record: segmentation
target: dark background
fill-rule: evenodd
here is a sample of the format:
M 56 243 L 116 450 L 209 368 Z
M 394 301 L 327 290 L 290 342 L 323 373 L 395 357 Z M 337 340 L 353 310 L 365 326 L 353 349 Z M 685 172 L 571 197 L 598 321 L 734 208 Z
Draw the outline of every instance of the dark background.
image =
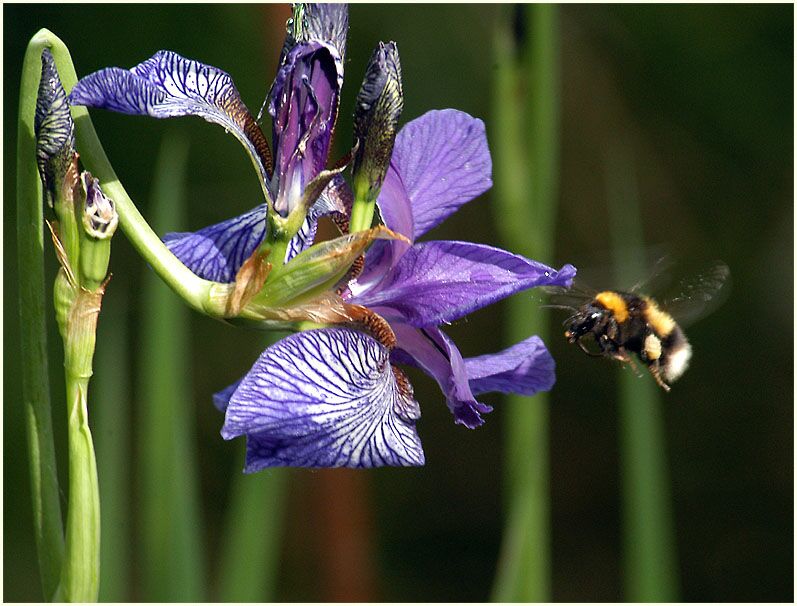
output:
M 733 270 L 732 292 L 722 307 L 688 331 L 696 353 L 692 367 L 665 399 L 664 413 L 676 529 L 682 599 L 692 601 L 792 601 L 793 579 L 793 9 L 792 5 L 566 6 L 560 9 L 562 82 L 560 211 L 554 265 L 599 266 L 608 256 L 606 158 L 618 141 L 632 152 L 646 240 L 694 261 L 722 258 Z M 19 72 L 26 43 L 39 28 L 48 27 L 67 43 L 80 76 L 109 65 L 131 67 L 164 47 L 229 71 L 250 108 L 257 111 L 273 76 L 288 10 L 285 6 L 97 5 L 4 5 L 4 600 L 41 600 L 35 562 L 25 441 L 18 386 L 14 171 Z M 416 373 L 412 378 L 425 415 L 419 426 L 429 463 L 420 470 L 378 470 L 358 474 L 352 485 L 373 556 L 364 598 L 399 601 L 488 600 L 502 534 L 502 410 L 499 396 L 484 398 L 497 408 L 476 432 L 454 425 L 434 382 Z M 620 600 L 622 586 L 618 442 L 614 371 L 554 339 L 550 345 L 559 368 L 551 403 L 553 599 L 567 601 Z M 350 111 L 368 56 L 378 40 L 397 40 L 401 52 L 405 98 L 404 123 L 433 108 L 455 107 L 485 119 L 490 137 L 493 32 L 497 14 L 510 6 L 353 5 L 338 143 L 350 141 Z M 159 121 L 93 111 L 93 120 L 119 177 L 146 217 L 155 154 L 164 135 L 178 132 L 190 140 L 189 218 L 183 228 L 196 229 L 259 204 L 258 181 L 237 141 L 198 119 Z M 230 479 L 238 470 L 239 444 L 222 442 L 217 433 L 222 420 L 210 404 L 210 394 L 240 376 L 262 348 L 262 335 L 229 328 L 192 313 L 192 371 L 206 548 L 214 551 Z M 331 476 L 341 491 L 349 490 L 351 475 L 297 471 L 292 474 L 278 595 L 279 600 L 323 600 L 338 597 L 324 580 L 329 555 L 316 537 Z M 136 366 L 137 287 L 146 268 L 123 237 L 117 237 L 111 267 L 114 278 L 103 309 L 125 318 L 133 339 L 132 360 Z M 489 192 L 433 232 L 431 237 L 498 242 Z M 497 304 L 449 330 L 466 356 L 499 350 L 503 306 Z M 55 424 L 63 425 L 59 342 L 50 339 Z

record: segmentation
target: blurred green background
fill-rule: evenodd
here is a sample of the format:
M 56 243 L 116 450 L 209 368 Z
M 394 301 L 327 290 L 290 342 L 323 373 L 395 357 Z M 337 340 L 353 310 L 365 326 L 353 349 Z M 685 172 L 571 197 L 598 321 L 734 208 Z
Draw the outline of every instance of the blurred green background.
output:
M 732 270 L 732 292 L 722 307 L 688 331 L 696 353 L 691 368 L 664 399 L 663 409 L 682 600 L 692 601 L 792 601 L 793 581 L 793 9 L 792 5 L 566 6 L 559 11 L 561 79 L 561 156 L 556 257 L 543 262 L 610 269 L 607 165 L 619 147 L 636 182 L 646 241 L 696 263 L 722 258 Z M 483 601 L 490 597 L 503 526 L 501 397 L 484 396 L 495 408 L 484 427 L 474 432 L 454 425 L 435 383 L 419 373 L 410 373 L 424 414 L 419 426 L 428 461 L 424 469 L 360 471 L 290 471 L 275 600 Z M 19 388 L 14 161 L 19 74 L 26 41 L 43 26 L 66 42 L 80 76 L 109 65 L 130 67 L 164 47 L 229 71 L 250 108 L 256 113 L 273 77 L 288 11 L 287 6 L 183 5 L 4 5 L 4 33 L 4 600 L 41 600 L 33 539 L 27 461 Z M 559 601 L 614 601 L 623 599 L 623 579 L 616 390 L 617 372 L 555 338 L 549 344 L 558 366 L 558 381 L 551 398 L 552 599 Z M 338 141 L 338 155 L 351 138 L 349 116 L 368 56 L 378 40 L 397 40 L 404 74 L 405 122 L 433 108 L 455 107 L 485 120 L 490 138 L 491 90 L 496 67 L 492 47 L 498 15 L 513 11 L 511 5 L 353 5 Z M 191 118 L 162 121 L 92 111 L 92 117 L 115 170 L 144 215 L 149 218 L 156 159 L 163 137 L 184 139 L 189 145 L 184 221 L 168 230 L 195 229 L 232 216 L 260 203 L 258 182 L 239 144 L 219 128 Z M 129 521 L 120 528 L 129 582 L 121 599 L 143 599 L 139 581 L 147 568 L 137 496 L 148 437 L 138 422 L 140 393 L 142 285 L 149 271 L 122 236 L 115 237 L 111 281 L 100 322 L 97 356 L 111 356 L 130 372 L 117 380 L 130 404 L 105 401 L 90 410 L 106 441 L 119 445 L 131 500 L 117 505 Z M 209 397 L 247 370 L 263 347 L 264 337 L 188 313 L 191 464 L 198 472 L 204 573 L 213 592 L 213 559 L 223 545 L 222 527 L 233 478 L 240 473 L 241 441 L 223 442 L 218 433 L 222 420 Z M 466 356 L 499 350 L 504 305 L 498 304 L 452 326 L 449 332 Z M 490 191 L 434 231 L 431 238 L 498 242 Z M 51 320 L 51 378 L 55 427 L 64 425 L 60 346 Z M 130 339 L 122 349 L 112 344 L 121 331 Z M 65 435 L 58 433 L 58 454 L 65 454 Z M 48 277 L 55 274 L 55 259 L 48 253 Z

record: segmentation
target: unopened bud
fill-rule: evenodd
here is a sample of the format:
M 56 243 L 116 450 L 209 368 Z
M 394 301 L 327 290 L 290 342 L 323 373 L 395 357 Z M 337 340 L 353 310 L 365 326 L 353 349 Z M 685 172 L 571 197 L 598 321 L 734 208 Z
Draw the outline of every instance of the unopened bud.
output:
M 118 216 L 113 201 L 103 194 L 97 179 L 92 177 L 89 172 L 84 171 L 81 176 L 81 181 L 85 198 L 85 204 L 83 212 L 83 226 L 87 234 L 92 237 L 101 240 L 109 238 L 114 234 L 118 223 Z
M 59 77 L 51 52 L 45 48 L 42 53 L 42 70 L 34 120 L 34 130 L 36 137 L 36 147 L 37 161 L 47 203 L 51 208 L 59 190 L 64 186 L 63 181 L 73 160 L 74 152 L 74 126 L 65 92 Z
M 373 216 L 373 206 L 380 190 L 388 168 L 396 136 L 398 120 L 403 109 L 403 96 L 399 55 L 395 42 L 385 43 L 380 42 L 372 55 L 360 90 L 357 97 L 354 118 L 354 135 L 357 146 L 353 167 L 355 202 L 352 218 L 352 231 L 368 228 Z
M 97 180 L 87 172 L 82 172 L 81 177 L 81 187 L 82 217 L 82 229 L 80 245 L 80 285 L 90 291 L 94 291 L 103 283 L 107 275 L 110 256 L 110 239 L 116 229 L 118 222 L 118 216 L 113 201 L 104 195 Z
M 362 86 L 357 96 L 354 119 L 354 130 L 355 142 L 360 144 L 355 155 L 353 171 L 355 179 L 365 179 L 370 187 L 378 191 L 385 176 L 392 152 L 399 118 L 403 109 L 403 97 L 399 56 L 395 43 L 391 42 L 387 44 L 380 42 L 371 57 Z

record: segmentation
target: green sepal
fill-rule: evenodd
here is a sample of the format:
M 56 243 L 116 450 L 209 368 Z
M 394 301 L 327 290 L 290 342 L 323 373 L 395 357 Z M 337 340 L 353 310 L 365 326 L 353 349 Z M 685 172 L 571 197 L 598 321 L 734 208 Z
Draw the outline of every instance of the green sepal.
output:
M 254 297 L 253 303 L 268 306 L 282 306 L 301 302 L 332 288 L 348 271 L 351 266 L 373 241 L 380 239 L 405 239 L 401 235 L 382 226 L 369 230 L 343 236 L 317 244 L 299 254 L 283 267 L 280 272 L 269 277 L 260 293 Z

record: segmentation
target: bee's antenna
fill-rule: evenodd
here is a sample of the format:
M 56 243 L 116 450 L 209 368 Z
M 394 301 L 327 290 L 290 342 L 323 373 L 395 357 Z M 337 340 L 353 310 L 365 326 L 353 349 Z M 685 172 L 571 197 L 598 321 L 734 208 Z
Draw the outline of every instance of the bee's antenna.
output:
M 561 309 L 565 310 L 574 311 L 578 311 L 575 307 L 567 305 L 555 304 L 544 304 L 539 306 L 541 308 Z

